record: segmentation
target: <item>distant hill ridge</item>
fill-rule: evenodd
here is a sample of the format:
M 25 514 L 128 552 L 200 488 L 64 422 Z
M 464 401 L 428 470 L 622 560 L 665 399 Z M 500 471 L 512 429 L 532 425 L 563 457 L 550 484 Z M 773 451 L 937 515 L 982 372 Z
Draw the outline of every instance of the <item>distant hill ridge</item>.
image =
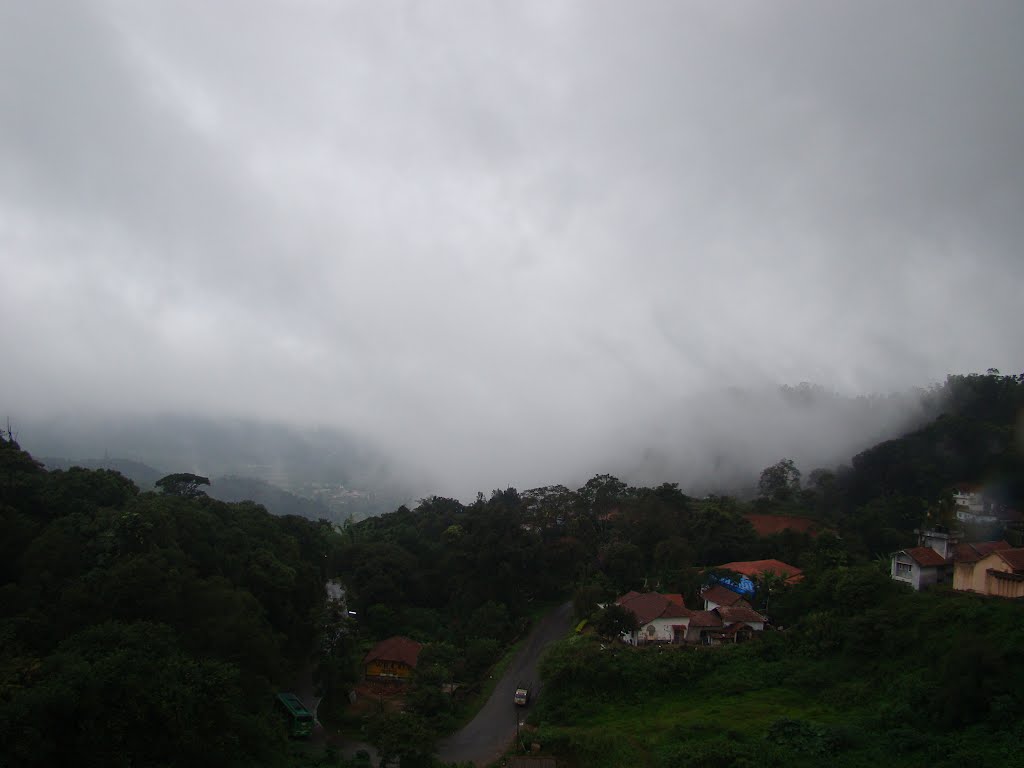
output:
M 271 513 L 277 515 L 295 515 L 313 520 L 336 518 L 328 506 L 319 501 L 302 497 L 260 479 L 240 476 L 211 477 L 211 485 L 205 490 L 210 497 L 227 502 L 252 501 L 263 506 Z M 143 463 L 129 459 L 115 458 L 68 460 L 64 458 L 46 457 L 40 459 L 48 470 L 65 470 L 76 467 L 94 470 L 106 469 L 116 471 L 133 482 L 143 491 L 154 490 L 156 481 L 168 474 Z

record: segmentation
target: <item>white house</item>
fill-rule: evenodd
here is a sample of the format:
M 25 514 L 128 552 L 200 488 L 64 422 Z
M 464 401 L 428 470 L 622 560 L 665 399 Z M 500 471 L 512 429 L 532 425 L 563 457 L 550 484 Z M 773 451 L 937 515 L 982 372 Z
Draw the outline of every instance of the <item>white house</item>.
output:
M 742 606 L 751 607 L 749 602 L 744 599 L 741 595 L 719 584 L 716 584 L 703 588 L 701 595 L 704 601 L 704 610 L 710 611 L 722 606 Z
M 892 555 L 891 564 L 891 577 L 895 580 L 909 584 L 913 589 L 918 590 L 936 584 L 950 581 L 952 577 L 952 559 L 945 558 L 929 546 L 920 546 L 899 551 Z
M 968 485 L 964 484 L 954 488 L 953 497 L 956 509 L 956 516 L 959 521 L 977 524 L 987 524 L 997 522 L 999 518 L 995 511 L 985 500 L 983 490 L 980 486 Z
M 682 596 L 677 594 L 643 593 L 632 591 L 616 599 L 616 603 L 632 613 L 636 617 L 639 629 L 622 635 L 623 642 L 636 645 L 653 642 L 672 643 L 681 641 L 678 630 L 682 626 L 684 634 L 690 613 L 685 607 Z
M 725 642 L 741 642 L 750 638 L 754 632 L 762 632 L 768 619 L 752 609 L 747 602 L 741 599 L 731 606 L 719 605 L 711 610 L 690 610 L 684 607 L 681 595 L 665 595 L 658 593 L 644 593 L 630 592 L 617 599 L 616 603 L 631 612 L 637 619 L 639 627 L 637 631 L 622 634 L 622 641 L 635 645 L 650 643 L 699 643 L 713 645 Z

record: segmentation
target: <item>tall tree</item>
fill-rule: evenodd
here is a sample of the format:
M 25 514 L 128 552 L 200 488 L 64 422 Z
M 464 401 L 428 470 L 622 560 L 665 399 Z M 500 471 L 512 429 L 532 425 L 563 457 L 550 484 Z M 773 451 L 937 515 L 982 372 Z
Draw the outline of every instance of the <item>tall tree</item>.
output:
M 207 495 L 199 487 L 203 485 L 210 486 L 209 478 L 189 473 L 174 473 L 162 478 L 155 483 L 156 487 L 166 494 L 192 499 Z
M 759 483 L 759 493 L 761 497 L 771 501 L 783 503 L 793 500 L 800 491 L 801 474 L 791 459 L 784 459 L 773 465 L 766 468 L 761 473 Z

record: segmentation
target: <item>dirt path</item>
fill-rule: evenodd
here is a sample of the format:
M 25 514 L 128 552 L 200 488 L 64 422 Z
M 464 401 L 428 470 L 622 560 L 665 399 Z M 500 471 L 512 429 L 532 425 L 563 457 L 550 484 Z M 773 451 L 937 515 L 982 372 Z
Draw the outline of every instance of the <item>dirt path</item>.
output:
M 527 711 L 513 704 L 514 691 L 522 682 L 531 689 L 531 702 L 542 693 L 537 669 L 540 656 L 548 645 L 566 636 L 572 627 L 572 604 L 566 603 L 544 616 L 532 631 L 496 686 L 490 698 L 474 719 L 462 729 L 438 745 L 438 757 L 445 762 L 462 762 L 471 761 L 481 768 L 497 760 L 515 738 L 517 726 L 525 717 Z

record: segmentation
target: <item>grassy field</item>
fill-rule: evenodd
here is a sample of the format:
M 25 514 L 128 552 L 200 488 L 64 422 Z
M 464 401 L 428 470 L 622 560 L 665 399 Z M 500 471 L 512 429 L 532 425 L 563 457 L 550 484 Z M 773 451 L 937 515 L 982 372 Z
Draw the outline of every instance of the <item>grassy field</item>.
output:
M 545 747 L 566 756 L 571 754 L 578 765 L 596 768 L 615 768 L 626 765 L 636 766 L 661 765 L 660 758 L 683 743 L 693 748 L 703 745 L 709 747 L 724 741 L 745 746 L 755 755 L 764 746 L 764 735 L 776 720 L 785 717 L 822 723 L 833 723 L 841 720 L 841 715 L 794 691 L 783 688 L 772 688 L 735 694 L 702 690 L 705 686 L 696 689 L 651 697 L 638 703 L 590 702 L 580 714 L 582 722 L 572 725 L 553 726 L 543 725 L 538 729 L 537 738 Z

